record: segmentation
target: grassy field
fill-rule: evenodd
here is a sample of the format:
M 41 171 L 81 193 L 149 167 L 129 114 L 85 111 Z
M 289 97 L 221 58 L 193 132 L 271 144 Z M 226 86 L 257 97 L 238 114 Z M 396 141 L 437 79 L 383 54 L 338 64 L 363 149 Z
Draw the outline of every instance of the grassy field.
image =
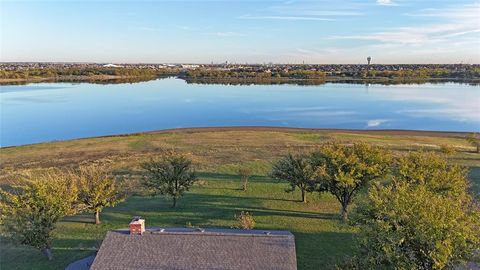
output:
M 108 230 L 126 227 L 134 214 L 146 217 L 147 226 L 174 226 L 229 227 L 235 226 L 234 215 L 244 209 L 254 214 L 257 228 L 290 230 L 296 238 L 298 269 L 330 269 L 343 258 L 352 253 L 356 229 L 339 221 L 339 206 L 334 198 L 326 194 L 308 194 L 309 204 L 299 203 L 300 193 L 285 193 L 286 184 L 266 177 L 272 161 L 289 152 L 300 152 L 313 150 L 316 146 L 333 139 L 345 142 L 365 141 L 391 148 L 397 156 L 412 150 L 424 149 L 438 151 L 441 145 L 454 145 L 458 152 L 450 157 L 451 161 L 469 167 L 473 194 L 480 196 L 480 154 L 473 153 L 473 147 L 469 146 L 463 138 L 464 134 L 450 133 L 394 132 L 373 132 L 322 130 L 318 131 L 258 128 L 213 129 L 185 130 L 77 140 L 0 149 L 0 163 L 1 169 L 0 184 L 5 185 L 9 184 L 15 172 L 20 170 L 50 167 L 70 167 L 86 162 L 100 161 L 110 163 L 118 175 L 122 175 L 133 183 L 137 181 L 140 163 L 165 151 L 173 149 L 190 155 L 196 164 L 201 180 L 179 203 L 178 208 L 170 209 L 170 202 L 158 197 L 136 195 L 115 207 L 107 209 L 102 213 L 103 224 L 93 225 L 93 214 L 82 214 L 66 218 L 59 223 L 55 232 L 56 238 L 53 245 L 54 261 L 48 261 L 36 250 L 2 242 L 0 248 L 0 269 L 62 269 L 71 262 L 94 253 Z M 241 182 L 236 172 L 240 164 L 251 167 L 255 175 L 251 180 L 247 191 L 241 191 Z

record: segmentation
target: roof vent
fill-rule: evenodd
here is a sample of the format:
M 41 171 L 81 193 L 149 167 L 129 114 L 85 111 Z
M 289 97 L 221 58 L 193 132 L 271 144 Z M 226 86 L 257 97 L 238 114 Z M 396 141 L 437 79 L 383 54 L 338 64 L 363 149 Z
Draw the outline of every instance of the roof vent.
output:
M 150 230 L 152 234 L 160 234 L 166 231 L 165 230 L 164 228 L 159 228 L 157 229 Z
M 135 216 L 129 224 L 130 234 L 143 234 L 145 231 L 145 219 L 143 219 L 139 216 Z

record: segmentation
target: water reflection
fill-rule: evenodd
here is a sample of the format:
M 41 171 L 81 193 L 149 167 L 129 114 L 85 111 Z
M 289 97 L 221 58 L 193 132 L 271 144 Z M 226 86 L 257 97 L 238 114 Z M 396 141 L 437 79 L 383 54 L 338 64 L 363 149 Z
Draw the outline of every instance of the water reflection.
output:
M 377 129 L 404 129 L 462 131 L 480 131 L 480 87 L 454 83 L 432 84 L 403 84 L 397 85 L 328 83 L 314 86 L 284 85 L 247 85 L 189 84 L 179 79 L 170 78 L 132 84 L 44 83 L 28 85 L 2 86 L 0 91 L 1 105 L 1 145 L 6 146 L 67 139 L 182 127 L 237 126 L 278 126 L 322 128 Z

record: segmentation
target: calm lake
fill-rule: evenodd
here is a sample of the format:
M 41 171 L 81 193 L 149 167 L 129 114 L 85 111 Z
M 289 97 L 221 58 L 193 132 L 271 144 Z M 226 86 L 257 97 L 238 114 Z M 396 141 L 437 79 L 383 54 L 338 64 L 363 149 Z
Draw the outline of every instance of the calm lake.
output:
M 367 129 L 404 129 L 450 131 L 480 131 L 480 86 L 450 83 L 440 84 L 379 85 L 351 84 L 326 84 L 314 86 L 280 85 L 252 85 L 234 86 L 189 84 L 179 79 L 170 78 L 131 84 L 44 83 L 8 86 L 0 86 L 1 120 L 1 146 L 10 146 L 87 137 L 187 127 L 238 126 L 274 126 L 320 128 Z

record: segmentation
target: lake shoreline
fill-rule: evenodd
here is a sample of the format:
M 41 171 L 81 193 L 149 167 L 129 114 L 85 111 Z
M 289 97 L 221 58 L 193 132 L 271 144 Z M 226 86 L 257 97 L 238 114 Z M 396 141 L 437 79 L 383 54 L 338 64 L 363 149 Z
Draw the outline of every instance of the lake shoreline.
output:
M 72 139 L 47 141 L 37 143 L 0 147 L 0 149 L 7 149 L 57 143 L 72 143 L 78 141 L 95 139 L 124 137 L 161 134 L 173 134 L 216 133 L 236 131 L 245 132 L 275 132 L 308 133 L 316 133 L 320 134 L 325 133 L 333 133 L 356 134 L 366 135 L 387 136 L 421 136 L 432 137 L 455 138 L 463 138 L 474 132 L 452 131 L 438 131 L 416 130 L 390 129 L 371 129 L 367 130 L 363 129 L 345 129 L 323 128 L 280 127 L 271 126 L 224 126 L 220 127 L 199 127 L 181 128 L 154 130 L 150 131 L 119 134 L 78 138 Z
M 211 77 L 200 77 L 194 78 L 186 76 L 172 74 L 171 77 L 183 80 L 189 84 L 213 84 L 236 85 L 247 85 L 256 84 L 260 85 L 269 84 L 315 85 L 319 85 L 327 83 L 380 84 L 412 84 L 435 83 L 447 83 L 451 82 L 455 83 L 480 84 L 480 79 L 464 78 L 466 79 L 454 78 L 392 78 L 380 77 L 374 78 L 329 76 L 322 78 L 313 78 L 309 79 L 293 78 L 248 78 L 226 77 L 215 78 Z M 68 76 L 46 77 L 20 78 L 0 78 L 0 85 L 22 85 L 36 83 L 74 82 L 77 83 L 129 83 L 149 81 L 166 78 L 170 76 L 128 76 L 106 75 L 94 75 L 90 76 Z
M 16 79 L 8 78 L 0 78 L 0 85 L 8 85 L 37 83 L 48 82 L 53 82 L 51 83 L 60 82 L 84 82 L 88 83 L 97 82 L 109 82 L 121 80 L 125 80 L 126 84 L 130 80 L 137 80 L 142 81 L 159 79 L 156 77 L 134 76 L 127 76 L 105 75 L 94 75 L 92 76 L 69 76 L 49 77 L 27 78 L 14 78 Z

